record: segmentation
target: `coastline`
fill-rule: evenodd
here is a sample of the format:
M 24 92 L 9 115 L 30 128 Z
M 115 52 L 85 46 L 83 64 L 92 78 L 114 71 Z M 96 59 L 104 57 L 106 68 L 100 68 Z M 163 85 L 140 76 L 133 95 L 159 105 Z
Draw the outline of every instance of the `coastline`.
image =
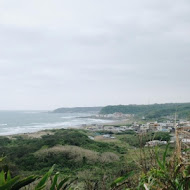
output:
M 34 132 L 19 133 L 17 134 L 4 135 L 0 135 L 0 137 L 4 137 L 13 138 L 20 136 L 18 137 L 33 138 L 40 138 L 45 135 L 51 135 L 55 133 L 55 131 L 61 130 L 63 129 L 67 130 L 68 129 L 75 129 L 79 130 L 80 129 L 84 129 L 82 128 L 84 127 L 80 126 L 75 127 L 77 126 L 73 127 L 69 127 L 57 128 L 47 129 L 41 130 Z
M 67 127 L 57 128 L 47 129 L 41 130 L 34 132 L 30 132 L 14 134 L 4 135 L 0 135 L 0 137 L 2 137 L 15 138 L 19 136 L 19 137 L 30 138 L 40 138 L 45 135 L 51 135 L 55 133 L 57 131 L 63 129 L 68 130 L 66 129 L 86 130 L 86 127 L 94 126 L 92 124 L 91 125 L 83 126 L 82 125 L 78 126 Z M 110 122 L 106 122 L 101 125 L 118 125 L 127 124 L 125 123 L 130 121 L 127 119 L 123 120 L 117 120 Z M 99 123 L 94 124 L 97 125 L 99 125 Z

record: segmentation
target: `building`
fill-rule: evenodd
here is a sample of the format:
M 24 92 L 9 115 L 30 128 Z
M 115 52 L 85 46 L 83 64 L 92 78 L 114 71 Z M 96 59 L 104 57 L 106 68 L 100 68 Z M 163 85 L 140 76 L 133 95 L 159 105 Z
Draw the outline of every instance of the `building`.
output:
M 164 141 L 155 140 L 147 142 L 146 143 L 145 147 L 146 146 L 151 146 L 149 147 L 160 145 L 167 144 L 167 141 Z

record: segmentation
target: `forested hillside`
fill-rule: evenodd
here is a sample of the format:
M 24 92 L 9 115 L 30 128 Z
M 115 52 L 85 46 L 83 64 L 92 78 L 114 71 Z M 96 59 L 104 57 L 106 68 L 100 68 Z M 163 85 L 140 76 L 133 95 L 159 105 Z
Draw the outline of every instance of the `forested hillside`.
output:
M 112 114 L 116 112 L 120 112 L 126 114 L 134 114 L 140 116 L 145 116 L 148 118 L 158 118 L 164 116 L 172 115 L 177 111 L 178 116 L 181 117 L 189 117 L 190 113 L 190 103 L 168 103 L 166 104 L 161 104 L 143 105 L 119 105 L 107 106 L 101 109 L 100 113 L 103 114 Z

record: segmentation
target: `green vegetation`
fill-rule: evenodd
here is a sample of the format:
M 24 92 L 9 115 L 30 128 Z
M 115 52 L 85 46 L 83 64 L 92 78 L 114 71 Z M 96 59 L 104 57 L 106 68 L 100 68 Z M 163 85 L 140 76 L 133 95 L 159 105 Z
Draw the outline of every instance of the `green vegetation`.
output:
M 177 109 L 177 112 L 179 117 L 189 117 L 190 113 L 190 103 L 168 103 L 166 104 L 161 104 L 143 105 L 125 105 L 107 106 L 102 108 L 100 112 L 102 114 L 112 114 L 116 112 L 120 112 L 126 114 L 134 114 L 142 117 L 143 116 L 144 116 L 149 119 L 153 119 L 163 117 L 170 115 L 174 115 Z
M 57 164 L 57 168 L 66 172 L 67 173 L 76 173 L 80 168 L 91 167 L 96 163 L 96 159 L 94 162 L 91 162 L 93 156 L 108 152 L 115 153 L 122 152 L 123 149 L 112 143 L 97 142 L 90 139 L 88 137 L 83 131 L 71 130 L 58 130 L 52 135 L 47 135 L 37 139 L 33 139 L 21 137 L 18 137 L 11 139 L 4 137 L 3 138 L 5 141 L 4 145 L 0 147 L 0 155 L 6 155 L 8 160 L 10 160 L 14 172 L 17 173 L 17 169 L 25 171 L 30 171 L 38 173 L 46 171 L 55 163 Z M 77 152 L 81 152 L 85 155 L 76 161 L 74 157 L 78 155 Z M 60 147 L 67 147 L 67 149 L 60 150 Z M 49 152 L 46 155 L 44 151 Z M 59 151 L 57 150 L 59 147 Z M 88 152 L 84 152 L 88 150 Z M 87 157 L 84 156 L 87 155 Z
M 48 134 L 39 138 L 31 138 L 24 135 L 11 137 L 12 138 L 1 137 L 0 142 L 4 142 L 0 147 L 0 155 L 7 157 L 2 163 L 0 161 L 0 177 L 3 181 L 0 185 L 12 184 L 8 190 L 15 189 L 15 186 L 26 186 L 26 189 L 49 189 L 53 190 L 60 189 L 69 189 L 76 188 L 80 190 L 84 189 L 89 190 L 125 190 L 126 188 L 144 190 L 146 185 L 150 189 L 155 189 L 152 187 L 159 187 L 163 186 L 164 178 L 170 175 L 170 180 L 177 179 L 179 183 L 178 187 L 188 186 L 188 171 L 184 170 L 185 174 L 181 178 L 178 171 L 175 176 L 171 174 L 173 167 L 177 167 L 177 161 L 174 165 L 169 164 L 168 158 L 172 155 L 173 151 L 172 147 L 165 149 L 165 145 L 159 146 L 159 152 L 153 148 L 143 146 L 147 141 L 155 139 L 169 141 L 171 136 L 167 133 L 149 133 L 145 135 L 139 135 L 131 131 L 127 133 L 117 134 L 112 134 L 117 138 L 112 140 L 106 141 L 99 139 L 97 141 L 89 139 L 88 135 L 96 136 L 97 132 L 90 132 L 82 130 L 62 130 L 53 130 Z M 44 177 L 38 177 L 42 175 Z M 172 183 L 178 183 L 176 181 Z M 160 176 L 162 173 L 163 177 Z
M 90 183 L 97 183 L 106 173 L 110 177 L 106 179 L 105 186 L 112 182 L 110 180 L 120 175 L 121 168 L 125 171 L 126 167 L 121 167 L 125 162 L 122 156 L 123 154 L 127 153 L 128 148 L 119 144 L 112 142 L 104 142 L 94 141 L 88 138 L 89 134 L 85 131 L 81 130 L 66 130 L 62 129 L 60 130 L 52 130 L 50 134 L 43 136 L 40 138 L 30 138 L 24 135 L 20 136 L 16 136 L 11 138 L 4 137 L 0 137 L 0 142 L 5 142 L 0 145 L 0 156 L 6 156 L 6 164 L 8 165 L 10 170 L 13 177 L 19 175 L 23 176 L 38 175 L 42 175 L 46 172 L 55 164 L 55 171 L 58 171 L 65 177 L 69 176 L 74 177 L 79 177 L 78 184 L 82 183 L 83 187 L 85 185 L 84 181 L 89 180 L 85 174 L 90 172 L 91 176 Z M 0 165 L 0 171 L 5 167 Z M 117 173 L 113 173 L 114 170 Z M 99 184 L 100 187 L 103 184 Z

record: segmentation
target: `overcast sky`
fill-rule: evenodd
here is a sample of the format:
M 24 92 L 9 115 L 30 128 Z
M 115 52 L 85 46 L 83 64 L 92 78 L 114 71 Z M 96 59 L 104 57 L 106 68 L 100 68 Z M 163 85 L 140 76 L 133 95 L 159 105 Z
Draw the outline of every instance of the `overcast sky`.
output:
M 51 0 L 0 0 L 0 109 L 53 109 L 59 107 L 90 106 L 102 106 L 110 104 L 144 104 L 174 102 L 190 102 L 190 0 Z

